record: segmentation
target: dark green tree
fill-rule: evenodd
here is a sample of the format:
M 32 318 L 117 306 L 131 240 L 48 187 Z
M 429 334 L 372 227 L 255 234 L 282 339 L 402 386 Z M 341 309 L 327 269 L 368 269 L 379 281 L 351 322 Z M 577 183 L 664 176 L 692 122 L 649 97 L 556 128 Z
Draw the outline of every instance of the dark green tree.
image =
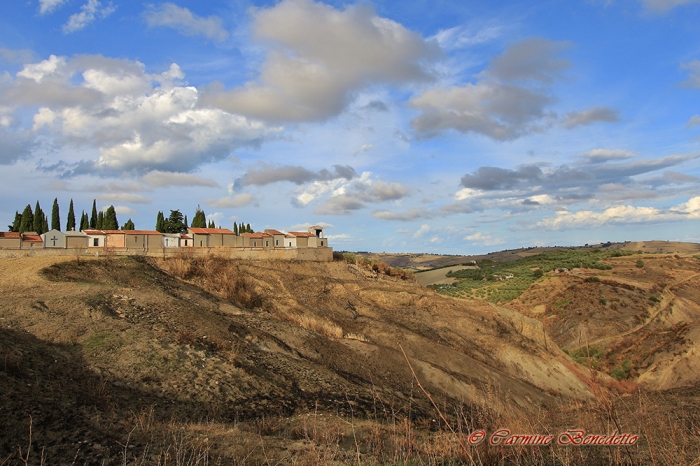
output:
M 104 216 L 103 225 L 103 230 L 119 230 L 119 223 L 117 218 L 115 209 L 113 205 L 110 205 L 105 212 Z
M 209 228 L 213 229 L 216 228 L 214 221 L 213 220 L 209 222 L 208 227 Z
M 162 211 L 159 211 L 157 215 L 155 230 L 162 233 L 164 232 L 165 225 L 165 221 L 164 216 Z
M 44 219 L 45 215 L 43 211 L 40 206 L 39 201 L 37 201 L 35 206 L 34 213 L 33 223 L 32 227 L 32 231 L 34 231 L 38 234 L 44 234 Z
M 104 215 L 103 211 L 99 211 L 98 214 L 96 224 L 96 229 L 98 230 L 102 230 L 103 228 L 104 219 Z
M 182 213 L 178 210 L 171 210 L 168 218 L 164 222 L 164 233 L 181 233 L 186 232 L 186 226 L 184 222 L 184 218 Z
M 122 230 L 135 230 L 135 226 L 132 220 L 129 218 L 126 223 L 122 226 Z
M 49 231 L 49 225 L 47 217 L 45 213 L 43 216 L 42 233 L 45 233 Z
M 97 228 L 97 221 L 98 215 L 96 205 L 96 200 L 94 199 L 93 201 L 92 212 L 89 225 L 91 229 L 93 229 Z
M 32 231 L 33 225 L 34 216 L 30 205 L 28 204 L 25 208 L 22 214 L 20 224 L 18 231 L 21 233 L 28 231 Z
M 191 226 L 193 228 L 205 228 L 207 227 L 206 218 L 204 211 L 198 206 L 194 217 L 192 221 Z
M 76 226 L 76 222 L 73 203 L 73 200 L 71 199 L 67 218 L 66 231 L 74 231 Z
M 238 227 L 236 223 L 234 221 L 234 226 L 233 224 L 234 229 L 232 230 L 234 230 L 234 234 L 236 235 L 240 234 L 238 232 Z
M 185 232 L 188 228 L 189 228 L 187 216 L 185 214 L 184 219 Z
M 56 197 L 54 200 L 52 211 L 51 224 L 51 229 L 52 229 L 60 231 L 61 227 L 60 226 L 60 220 L 59 207 L 58 202 Z
M 12 225 L 8 225 L 8 231 L 13 232 L 19 232 L 22 216 L 17 210 Z
M 83 211 L 81 214 L 80 229 L 80 231 L 82 231 L 90 228 L 89 223 L 89 218 L 87 214 Z
M 251 227 L 249 223 L 246 226 L 246 231 L 249 233 L 253 233 L 253 229 L 252 231 Z

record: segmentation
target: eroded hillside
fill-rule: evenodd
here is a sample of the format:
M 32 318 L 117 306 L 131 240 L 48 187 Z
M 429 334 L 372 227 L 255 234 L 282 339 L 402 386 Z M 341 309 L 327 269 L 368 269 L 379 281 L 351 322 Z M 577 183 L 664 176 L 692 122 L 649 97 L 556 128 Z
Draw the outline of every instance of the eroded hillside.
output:
M 0 265 L 0 335 L 2 414 L 0 453 L 11 464 L 22 464 L 28 450 L 37 463 L 43 454 L 53 464 L 161 464 L 176 454 L 189 456 L 181 464 L 205 464 L 199 460 L 219 458 L 223 464 L 281 464 L 378 463 L 409 461 L 474 461 L 478 463 L 506 462 L 513 451 L 468 446 L 464 441 L 471 430 L 507 427 L 553 431 L 567 425 L 574 415 L 609 399 L 605 388 L 590 378 L 591 372 L 559 349 L 551 324 L 496 305 L 441 296 L 407 279 L 369 275 L 351 264 L 230 261 L 214 257 L 161 260 L 131 258 L 62 262 L 57 257 L 5 258 Z M 623 458 L 622 452 L 590 449 L 573 455 L 583 463 L 603 458 Z M 570 451 L 522 452 L 516 454 L 569 457 Z M 600 425 L 597 418 L 578 417 L 580 427 Z M 688 452 L 697 451 L 697 434 L 691 434 Z M 633 452 L 636 459 L 649 457 L 642 445 Z M 690 413 L 677 422 L 697 422 Z M 609 420 L 613 413 L 603 410 L 600 415 Z

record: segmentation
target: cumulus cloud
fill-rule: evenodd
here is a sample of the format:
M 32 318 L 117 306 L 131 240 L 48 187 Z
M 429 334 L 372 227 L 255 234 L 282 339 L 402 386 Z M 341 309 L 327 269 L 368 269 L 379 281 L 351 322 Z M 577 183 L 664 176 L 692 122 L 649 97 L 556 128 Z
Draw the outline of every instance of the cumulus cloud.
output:
M 148 185 L 153 187 L 174 186 L 196 186 L 217 187 L 218 185 L 215 180 L 206 179 L 196 175 L 183 173 L 154 170 L 141 177 L 141 180 Z
M 427 234 L 427 233 L 431 231 L 431 227 L 427 224 L 422 224 L 420 228 L 413 234 L 413 238 L 416 239 L 420 238 Z
M 217 200 L 213 199 L 208 199 L 204 201 L 213 207 L 218 208 L 236 208 L 243 207 L 247 205 L 258 205 L 257 199 L 254 195 L 247 193 L 242 193 L 236 195 L 232 197 L 224 197 Z
M 608 122 L 613 123 L 619 121 L 619 111 L 605 107 L 593 107 L 589 109 L 581 111 L 568 113 L 564 120 L 565 127 L 570 129 L 578 126 L 587 125 L 598 122 Z
M 66 0 L 39 0 L 39 13 L 42 15 L 50 13 L 66 2 Z
M 419 35 L 388 19 L 379 17 L 368 5 L 350 5 L 341 11 L 328 5 L 307 0 L 285 0 L 270 8 L 257 10 L 252 28 L 256 38 L 269 48 L 259 79 L 229 91 L 224 91 L 221 86 L 211 88 L 204 102 L 229 111 L 257 118 L 282 121 L 302 121 L 323 120 L 340 113 L 362 87 L 377 83 L 399 84 L 418 81 L 426 81 L 431 78 L 422 65 L 440 55 L 437 44 L 427 42 Z
M 117 9 L 111 5 L 105 6 L 104 8 L 98 0 L 89 0 L 81 8 L 81 12 L 70 16 L 66 24 L 63 25 L 62 29 L 65 34 L 73 33 L 82 29 L 99 18 L 105 18 L 113 13 Z
M 351 166 L 333 165 L 333 171 L 325 169 L 315 172 L 299 166 L 275 166 L 264 163 L 260 163 L 256 168 L 249 169 L 246 174 L 234 181 L 234 190 L 248 186 L 261 186 L 273 183 L 282 182 L 290 182 L 299 185 L 314 181 L 327 181 L 343 179 L 348 180 L 358 177 L 356 171 Z
M 409 101 L 409 105 L 422 113 L 410 123 L 415 131 L 423 137 L 432 137 L 445 130 L 453 129 L 463 133 L 475 133 L 485 135 L 496 140 L 511 140 L 531 132 L 541 130 L 547 116 L 554 119 L 554 115 L 545 109 L 555 101 L 543 86 L 557 79 L 570 66 L 569 62 L 557 57 L 569 44 L 534 38 L 517 43 L 492 60 L 488 68 L 478 76 L 478 82 L 447 88 L 437 88 L 429 90 Z
M 188 172 L 202 164 L 227 158 L 238 147 L 259 145 L 265 137 L 280 130 L 218 109 L 204 108 L 198 105 L 200 95 L 197 89 L 184 83 L 184 75 L 177 64 L 158 74 L 147 73 L 143 64 L 136 61 L 106 58 L 99 55 L 80 55 L 70 58 L 51 55 L 47 60 L 25 65 L 14 78 L 0 85 L 0 104 L 14 108 L 38 106 L 33 119 L 33 130 L 51 135 L 57 143 L 65 146 L 92 147 L 99 150 L 99 158 L 68 166 L 57 162 L 57 167 L 73 174 L 89 172 L 110 173 L 132 172 L 145 173 L 154 170 L 165 172 Z
M 194 14 L 188 9 L 183 7 L 179 7 L 172 3 L 165 3 L 158 6 L 148 5 L 144 17 L 149 27 L 154 27 L 161 26 L 174 28 L 180 33 L 188 36 L 201 35 L 211 40 L 218 41 L 223 41 L 230 35 L 223 26 L 221 20 L 218 16 L 201 17 Z
M 134 215 L 138 212 L 137 211 L 127 206 L 125 206 L 119 205 L 114 207 L 116 214 L 125 215 Z M 101 210 L 106 211 L 106 207 Z
M 3 125 L 0 125 L 0 165 L 9 165 L 21 159 L 28 158 L 31 154 L 32 150 L 36 148 L 38 144 L 27 131 L 22 131 L 16 132 L 10 130 Z
M 317 207 L 314 211 L 315 214 L 324 215 L 348 215 L 357 210 L 364 208 L 365 204 L 359 200 L 357 198 L 345 195 L 338 195 L 330 198 Z

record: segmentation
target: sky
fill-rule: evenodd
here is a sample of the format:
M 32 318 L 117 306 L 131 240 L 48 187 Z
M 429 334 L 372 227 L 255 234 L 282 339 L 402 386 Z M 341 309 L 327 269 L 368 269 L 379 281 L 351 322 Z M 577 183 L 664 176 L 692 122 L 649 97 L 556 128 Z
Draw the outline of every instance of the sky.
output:
M 11 224 L 16 211 L 38 200 L 46 213 L 57 197 L 64 225 L 71 198 L 78 217 L 96 201 L 101 210 L 114 204 L 121 224 L 131 218 L 138 229 L 153 229 L 158 211 L 179 210 L 191 220 L 198 206 L 220 227 L 232 228 L 234 222 L 250 223 L 253 229 L 305 230 L 309 225 L 322 225 L 335 250 L 472 254 L 530 246 L 649 240 L 700 241 L 700 0 L 561 0 L 488 2 L 468 0 L 324 2 L 309 0 L 258 1 L 236 0 L 145 2 L 118 0 L 20 0 L 0 3 L 0 223 Z

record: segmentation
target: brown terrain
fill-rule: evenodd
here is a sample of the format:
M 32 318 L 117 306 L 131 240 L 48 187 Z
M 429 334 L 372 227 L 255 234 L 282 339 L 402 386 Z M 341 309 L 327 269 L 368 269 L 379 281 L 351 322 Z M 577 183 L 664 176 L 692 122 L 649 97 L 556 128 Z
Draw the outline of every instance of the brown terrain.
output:
M 0 267 L 0 464 L 645 464 L 697 464 L 700 459 L 700 405 L 698 401 L 699 281 L 700 262 L 686 253 L 645 257 L 645 268 L 634 267 L 634 256 L 612 259 L 613 270 L 544 276 L 516 301 L 497 305 L 442 296 L 410 279 L 374 273 L 343 261 L 328 263 L 225 260 L 218 257 L 161 259 L 128 257 L 72 261 L 57 257 L 1 258 Z M 489 433 L 504 427 L 516 433 L 556 435 L 574 427 L 595 433 L 631 432 L 641 439 L 631 447 L 509 446 L 469 445 L 469 434 L 481 428 Z M 581 364 L 565 353 L 583 348 L 601 348 L 600 355 Z M 620 381 L 607 375 L 618 365 L 627 372 Z

